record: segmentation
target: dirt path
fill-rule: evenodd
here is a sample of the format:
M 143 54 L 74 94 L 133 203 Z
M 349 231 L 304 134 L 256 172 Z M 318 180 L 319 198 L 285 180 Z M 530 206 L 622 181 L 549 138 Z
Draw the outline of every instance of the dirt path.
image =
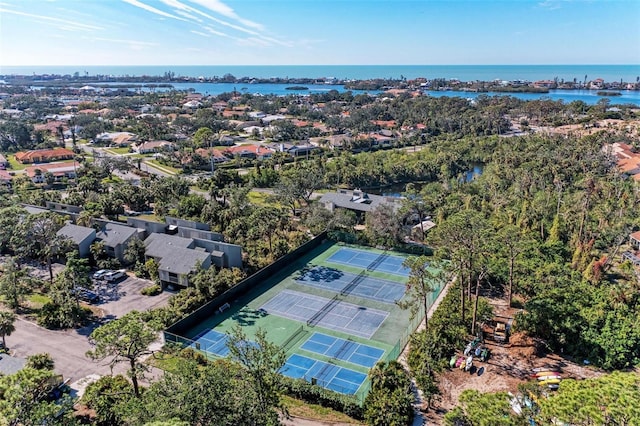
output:
M 414 420 L 411 426 L 419 426 L 428 424 L 422 410 L 425 404 L 422 393 L 419 389 L 414 379 L 412 377 L 412 389 L 415 397 L 414 404 Z M 428 311 L 426 317 L 427 319 L 431 318 L 433 314 L 440 304 L 455 281 L 452 280 L 444 287 Z M 409 367 L 407 362 L 407 358 L 410 348 L 408 343 L 404 348 L 398 360 L 409 371 Z M 419 325 L 415 331 L 423 331 L 426 327 L 426 322 L 424 319 Z

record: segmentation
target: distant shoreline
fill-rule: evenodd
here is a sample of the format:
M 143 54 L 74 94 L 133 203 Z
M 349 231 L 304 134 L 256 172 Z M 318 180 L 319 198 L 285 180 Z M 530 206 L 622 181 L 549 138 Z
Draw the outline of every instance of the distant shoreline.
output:
M 334 78 L 319 79 L 315 78 L 272 78 L 266 79 L 250 77 L 237 78 L 229 74 L 222 77 L 202 78 L 178 77 L 168 73 L 163 76 L 128 76 L 120 77 L 96 75 L 77 76 L 48 74 L 25 76 L 0 76 L 0 87 L 4 84 L 16 86 L 61 89 L 81 89 L 87 86 L 89 90 L 100 89 L 182 89 L 175 87 L 190 84 L 204 86 L 221 84 L 241 86 L 241 90 L 246 90 L 247 86 L 256 85 L 286 85 L 285 91 L 308 91 L 310 86 L 340 87 L 346 90 L 365 92 L 381 92 L 393 90 L 451 91 L 465 93 L 536 94 L 548 94 L 550 90 L 583 91 L 591 91 L 600 96 L 620 96 L 620 90 L 640 91 L 640 83 L 620 81 L 607 82 L 602 79 L 575 81 L 565 81 L 557 78 L 534 81 L 518 80 L 468 81 L 438 78 L 429 80 L 425 78 L 407 79 L 384 79 L 342 80 Z
M 629 65 L 326 65 L 246 65 L 177 66 L 173 65 L 145 66 L 87 66 L 81 65 L 59 66 L 0 66 L 0 76 L 20 75 L 24 76 L 43 75 L 74 76 L 83 77 L 88 76 L 121 77 L 163 76 L 172 75 L 174 80 L 187 79 L 217 80 L 222 81 L 225 76 L 233 76 L 239 81 L 248 81 L 252 79 L 277 81 L 282 80 L 338 80 L 343 81 L 385 79 L 395 80 L 423 78 L 432 79 L 442 78 L 448 80 L 473 81 L 518 80 L 533 81 L 549 79 L 581 82 L 601 78 L 608 82 L 621 81 L 635 83 L 640 74 L 640 63 Z

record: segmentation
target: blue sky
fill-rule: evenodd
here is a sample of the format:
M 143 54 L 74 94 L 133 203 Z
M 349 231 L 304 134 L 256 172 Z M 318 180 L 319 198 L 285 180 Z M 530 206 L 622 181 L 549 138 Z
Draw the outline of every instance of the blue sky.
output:
M 0 0 L 0 65 L 18 65 L 361 65 L 514 64 L 640 64 L 640 0 L 570 0 L 508 1 L 352 0 Z

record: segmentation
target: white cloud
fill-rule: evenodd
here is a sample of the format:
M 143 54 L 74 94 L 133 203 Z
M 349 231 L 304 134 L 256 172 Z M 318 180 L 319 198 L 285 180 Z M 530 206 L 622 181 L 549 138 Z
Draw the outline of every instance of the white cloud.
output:
M 131 48 L 135 47 L 139 49 L 146 47 L 157 46 L 159 43 L 148 42 L 136 40 L 128 39 L 118 39 L 99 37 L 84 37 L 85 39 L 93 41 L 102 41 L 111 43 L 124 44 L 128 44 Z
M 141 2 L 137 0 L 122 0 L 122 1 L 131 5 L 145 10 L 152 13 L 162 16 L 182 21 L 187 21 L 184 19 L 179 17 L 163 11 L 151 6 Z
M 60 29 L 64 29 L 70 31 L 88 31 L 101 30 L 105 28 L 99 26 L 87 24 L 66 19 L 62 19 L 49 16 L 39 15 L 13 10 L 2 8 L 0 8 L 0 13 L 7 13 L 27 17 L 46 24 L 53 25 Z
M 248 27 L 263 31 L 264 29 L 262 25 L 258 23 L 252 21 L 238 16 L 232 8 L 222 2 L 218 0 L 191 0 L 192 2 L 200 5 L 205 8 L 224 16 L 232 19 Z
M 210 36 L 212 35 L 208 34 L 198 31 L 192 30 L 191 33 L 205 37 L 212 37 Z
M 237 37 L 233 37 L 227 34 L 216 30 L 209 26 L 203 26 L 203 30 L 204 29 L 211 34 L 220 36 L 225 37 L 235 38 Z

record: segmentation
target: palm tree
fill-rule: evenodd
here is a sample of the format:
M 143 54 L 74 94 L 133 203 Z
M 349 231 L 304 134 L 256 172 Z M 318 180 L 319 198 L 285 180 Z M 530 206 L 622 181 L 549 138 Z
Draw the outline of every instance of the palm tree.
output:
M 2 337 L 2 344 L 6 349 L 6 343 L 5 336 L 10 335 L 15 331 L 15 327 L 14 323 L 16 319 L 16 315 L 14 313 L 7 311 L 0 311 L 0 334 Z

